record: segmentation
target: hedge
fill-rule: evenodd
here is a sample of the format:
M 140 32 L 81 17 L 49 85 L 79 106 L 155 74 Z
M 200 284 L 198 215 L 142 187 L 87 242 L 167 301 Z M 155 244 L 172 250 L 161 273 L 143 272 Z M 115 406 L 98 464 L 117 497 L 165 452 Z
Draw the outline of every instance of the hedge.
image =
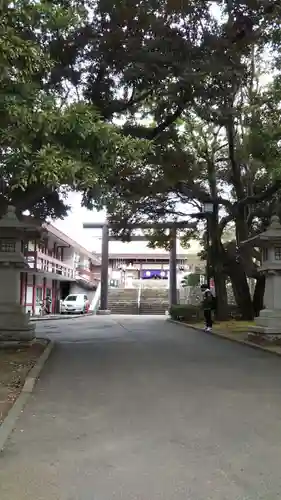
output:
M 170 306 L 169 313 L 171 318 L 175 320 L 182 321 L 190 323 L 195 323 L 204 321 L 204 314 L 201 305 L 182 304 L 177 305 Z M 229 318 L 240 319 L 241 315 L 237 306 L 235 305 L 228 305 L 228 314 Z
M 181 304 L 179 305 L 174 305 L 170 307 L 169 312 L 170 315 L 172 319 L 180 321 L 191 322 L 189 323 L 201 321 L 204 319 L 203 311 L 201 307 L 200 306 L 192 305 Z

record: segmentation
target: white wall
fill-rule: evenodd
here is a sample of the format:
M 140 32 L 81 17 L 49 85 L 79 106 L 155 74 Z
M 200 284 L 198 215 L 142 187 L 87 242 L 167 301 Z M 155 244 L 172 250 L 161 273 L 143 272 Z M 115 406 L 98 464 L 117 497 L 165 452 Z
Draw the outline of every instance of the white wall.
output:
M 28 251 L 35 251 L 35 246 L 34 242 L 30 241 L 28 241 Z
M 70 291 L 69 294 L 82 294 L 87 295 L 88 298 L 91 303 L 95 293 L 95 291 L 91 290 L 86 290 L 80 285 L 76 283 L 71 283 L 70 287 Z
M 142 265 L 142 269 L 150 269 L 155 270 L 162 269 L 163 266 L 161 262 L 157 263 L 143 263 Z
M 122 271 L 118 270 L 111 270 L 113 269 L 109 270 L 109 275 L 111 279 L 121 280 L 119 279 L 121 279 Z
M 63 262 L 68 265 L 72 267 L 74 266 L 75 254 L 74 248 L 72 247 L 68 247 L 70 248 L 63 248 Z
M 79 262 L 79 264 L 83 266 L 88 267 L 89 263 L 89 258 L 84 256 L 80 255 Z

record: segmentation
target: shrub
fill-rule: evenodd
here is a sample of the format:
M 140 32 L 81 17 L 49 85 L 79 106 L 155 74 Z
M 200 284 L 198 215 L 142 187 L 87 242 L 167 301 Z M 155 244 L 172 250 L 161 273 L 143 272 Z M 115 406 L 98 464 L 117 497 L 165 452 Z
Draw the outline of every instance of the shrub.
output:
M 200 305 L 182 304 L 178 304 L 180 305 L 175 305 L 170 308 L 169 313 L 172 319 L 180 321 L 184 321 L 190 323 L 200 322 L 204 321 L 204 314 L 202 309 Z M 241 314 L 238 307 L 235 305 L 228 305 L 228 318 L 237 320 L 241 319 Z
M 169 312 L 172 319 L 192 323 L 198 322 L 203 320 L 203 312 L 200 306 L 193 305 L 187 304 L 179 304 L 181 305 L 177 305 L 171 306 Z
M 191 274 L 184 276 L 181 282 L 181 285 L 184 287 L 190 286 L 192 287 L 201 285 L 200 284 L 200 280 L 201 276 L 200 273 L 191 273 Z
M 237 320 L 241 319 L 241 313 L 238 306 L 233 304 L 229 304 L 228 307 L 228 313 L 230 320 L 231 318 Z

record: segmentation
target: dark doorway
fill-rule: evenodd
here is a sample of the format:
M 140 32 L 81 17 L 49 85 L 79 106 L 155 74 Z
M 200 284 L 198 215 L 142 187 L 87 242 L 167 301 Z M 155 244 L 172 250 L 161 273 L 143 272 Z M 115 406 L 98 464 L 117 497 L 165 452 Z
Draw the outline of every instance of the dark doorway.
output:
M 70 291 L 70 283 L 68 282 L 61 282 L 60 287 L 60 292 L 61 300 L 63 300 L 69 295 Z

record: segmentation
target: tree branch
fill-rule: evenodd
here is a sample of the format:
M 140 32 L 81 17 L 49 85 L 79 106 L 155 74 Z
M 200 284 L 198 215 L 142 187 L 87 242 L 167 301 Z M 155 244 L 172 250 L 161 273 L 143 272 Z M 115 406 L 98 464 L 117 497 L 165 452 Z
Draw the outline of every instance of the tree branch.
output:
M 207 203 L 209 202 L 215 204 L 219 204 L 225 207 L 232 212 L 233 205 L 230 201 L 223 198 L 219 196 L 213 197 L 206 191 L 194 183 L 189 186 L 187 186 L 184 182 L 180 182 L 173 188 L 178 190 L 180 194 L 181 194 L 191 199 L 196 199 L 202 203 Z
M 229 215 L 226 216 L 222 218 L 220 222 L 219 221 L 218 230 L 219 238 L 221 238 L 223 232 L 228 223 L 232 222 L 233 218 L 233 216 L 229 214 Z
M 270 186 L 265 190 L 262 192 L 255 195 L 251 195 L 246 197 L 245 198 L 238 201 L 237 204 L 239 206 L 244 206 L 250 204 L 256 204 L 265 201 L 275 194 L 280 188 L 281 190 L 281 180 L 277 180 Z
M 50 189 L 46 186 L 34 184 L 30 186 L 24 191 L 20 189 L 14 190 L 11 196 L 11 203 L 14 204 L 18 212 L 21 213 L 27 210 L 31 210 L 33 206 L 41 200 L 45 196 L 50 192 Z
M 169 114 L 163 122 L 156 127 L 150 131 L 148 133 L 146 138 L 150 140 L 154 139 L 159 135 L 168 127 L 174 123 L 181 115 L 185 108 L 184 103 L 181 103 L 177 108 L 174 113 Z

